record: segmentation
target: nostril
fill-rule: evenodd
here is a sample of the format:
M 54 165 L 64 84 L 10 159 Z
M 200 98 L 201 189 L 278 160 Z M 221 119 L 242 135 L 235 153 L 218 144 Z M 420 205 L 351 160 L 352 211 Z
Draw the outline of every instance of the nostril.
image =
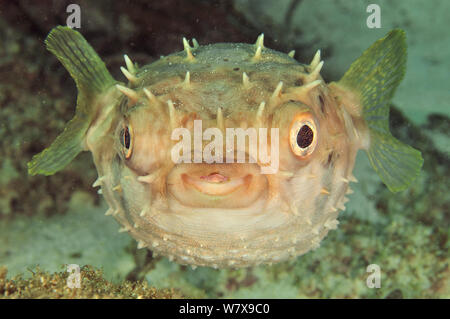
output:
M 215 183 L 220 183 L 228 181 L 229 179 L 228 177 L 221 174 L 217 172 L 213 172 L 206 176 L 201 176 L 200 179 L 208 182 Z

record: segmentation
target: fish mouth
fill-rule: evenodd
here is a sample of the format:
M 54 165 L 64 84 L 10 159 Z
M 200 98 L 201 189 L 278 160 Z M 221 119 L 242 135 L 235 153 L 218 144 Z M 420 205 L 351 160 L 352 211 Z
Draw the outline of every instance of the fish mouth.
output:
M 256 164 L 237 163 L 227 164 L 210 164 L 200 163 L 198 164 L 179 164 L 174 167 L 169 174 L 167 180 L 167 185 L 169 193 L 182 204 L 187 206 L 203 208 L 242 208 L 250 205 L 262 196 L 264 191 L 267 187 L 267 180 L 265 176 L 260 174 L 260 167 Z
M 232 178 L 225 176 L 218 172 L 214 172 L 207 175 L 203 175 L 199 177 L 197 177 L 187 174 L 182 174 L 181 177 L 182 181 L 187 185 L 194 187 L 200 192 L 208 195 L 215 196 L 224 196 L 231 193 L 235 191 L 241 187 L 244 187 L 251 183 L 252 175 L 247 175 L 243 177 Z

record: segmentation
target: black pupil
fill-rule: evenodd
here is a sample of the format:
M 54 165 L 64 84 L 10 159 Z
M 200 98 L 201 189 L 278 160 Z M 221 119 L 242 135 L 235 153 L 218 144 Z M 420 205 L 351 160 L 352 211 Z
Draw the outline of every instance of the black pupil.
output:
M 130 147 L 130 135 L 128 127 L 122 129 L 121 134 L 121 142 L 123 146 L 127 149 L 131 148 Z
M 304 148 L 308 147 L 312 143 L 314 136 L 314 134 L 311 128 L 307 125 L 303 125 L 299 131 L 297 135 L 297 143 L 300 148 Z

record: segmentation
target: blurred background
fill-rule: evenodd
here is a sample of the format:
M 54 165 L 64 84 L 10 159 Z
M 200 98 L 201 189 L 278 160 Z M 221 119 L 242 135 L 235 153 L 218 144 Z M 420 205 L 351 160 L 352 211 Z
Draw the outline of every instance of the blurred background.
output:
M 49 272 L 61 271 L 62 264 L 90 265 L 102 269 L 106 279 L 117 283 L 144 280 L 152 286 L 173 288 L 190 297 L 303 298 L 319 297 L 386 298 L 450 297 L 449 242 L 449 109 L 450 32 L 447 24 L 450 2 L 445 0 L 419 1 L 286 0 L 174 1 L 6 1 L 0 2 L 0 265 L 8 267 L 8 277 L 21 273 L 27 276 L 36 265 Z M 295 59 L 308 64 L 318 48 L 325 63 L 322 73 L 326 81 L 338 80 L 358 56 L 372 43 L 395 27 L 406 30 L 409 48 L 407 73 L 393 100 L 391 128 L 395 136 L 422 151 L 425 162 L 422 174 L 407 191 L 391 194 L 373 172 L 364 154 L 359 154 L 355 174 L 359 181 L 345 211 L 340 214 L 340 228 L 331 232 L 318 249 L 294 260 L 275 265 L 236 270 L 193 269 L 172 263 L 165 258 L 152 256 L 151 252 L 136 249 L 136 243 L 126 234 L 117 233 L 119 226 L 110 218 L 103 215 L 107 206 L 91 186 L 97 175 L 90 154 L 82 154 L 64 170 L 52 176 L 27 176 L 26 165 L 30 158 L 51 143 L 75 112 L 76 88 L 72 79 L 55 57 L 45 50 L 44 39 L 53 27 L 66 24 L 71 12 L 66 11 L 69 4 L 78 4 L 80 9 L 80 31 L 102 58 L 115 78 L 125 81 L 119 69 L 123 64 L 123 54 L 127 54 L 140 65 L 148 64 L 163 55 L 182 50 L 182 37 L 198 39 L 199 45 L 220 42 L 254 42 L 260 33 L 265 33 L 265 46 L 284 52 L 296 50 Z M 366 266 L 375 263 L 381 267 L 383 285 L 378 290 L 366 287 Z M 369 3 L 377 3 L 381 9 L 381 28 L 368 29 L 366 21 L 370 14 L 366 10 Z

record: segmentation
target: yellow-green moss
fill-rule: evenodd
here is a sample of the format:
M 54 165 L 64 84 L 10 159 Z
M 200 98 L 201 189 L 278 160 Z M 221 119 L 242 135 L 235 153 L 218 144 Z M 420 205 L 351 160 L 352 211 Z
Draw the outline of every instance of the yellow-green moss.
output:
M 69 288 L 67 285 L 68 272 L 59 272 L 52 274 L 43 271 L 38 268 L 29 271 L 33 274 L 29 279 L 25 279 L 20 275 L 10 279 L 6 279 L 7 271 L 7 267 L 0 267 L 0 299 L 9 298 L 34 298 L 69 299 L 90 298 L 101 299 L 105 298 L 122 299 L 163 299 L 182 298 L 182 295 L 177 291 L 173 289 L 158 289 L 148 286 L 147 282 L 132 282 L 126 281 L 119 285 L 109 282 L 103 278 L 102 271 L 91 266 L 83 266 L 81 269 L 81 288 Z

